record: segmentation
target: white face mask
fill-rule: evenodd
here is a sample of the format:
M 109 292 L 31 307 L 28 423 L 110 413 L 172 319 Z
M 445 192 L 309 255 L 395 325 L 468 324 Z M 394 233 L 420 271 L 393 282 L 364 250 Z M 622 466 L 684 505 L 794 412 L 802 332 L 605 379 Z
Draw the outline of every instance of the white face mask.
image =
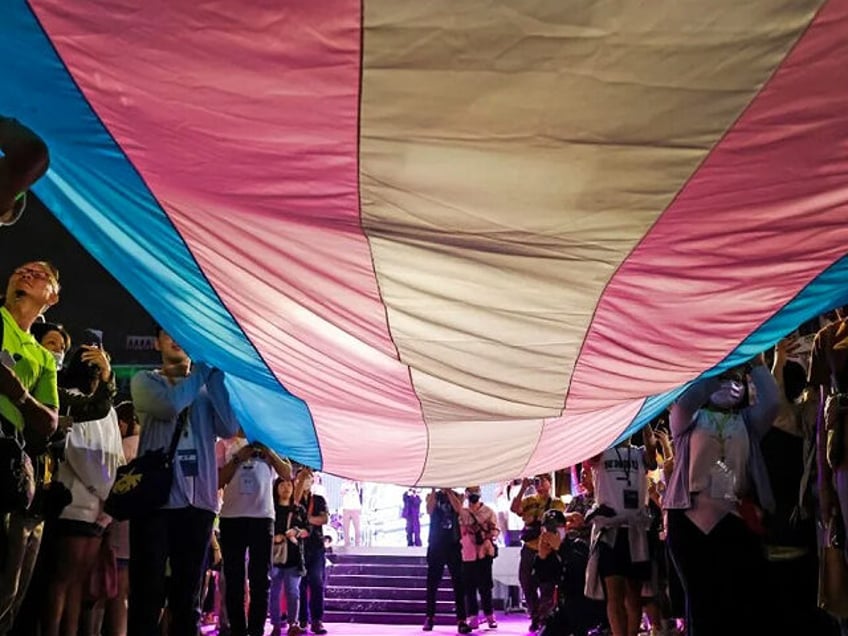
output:
M 739 405 L 744 396 L 745 386 L 743 383 L 736 380 L 723 380 L 719 389 L 714 392 L 710 397 L 710 402 L 715 406 L 722 409 L 731 409 Z
M 61 370 L 63 366 L 63 362 L 65 357 L 65 352 L 51 352 L 54 358 L 55 358 L 57 370 Z

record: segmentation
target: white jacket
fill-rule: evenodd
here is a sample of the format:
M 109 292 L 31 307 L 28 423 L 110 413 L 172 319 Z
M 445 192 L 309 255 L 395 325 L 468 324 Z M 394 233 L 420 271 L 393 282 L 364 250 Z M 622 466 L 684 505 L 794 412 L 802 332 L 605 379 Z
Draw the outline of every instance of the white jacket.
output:
M 95 523 L 107 526 L 111 520 L 103 511 L 103 504 L 108 495 L 115 480 L 117 468 L 125 463 L 123 448 L 117 416 L 113 408 L 103 419 L 81 422 L 75 422 L 66 439 L 65 461 L 61 463 L 56 478 L 70 490 L 73 500 L 61 513 L 60 518 Z

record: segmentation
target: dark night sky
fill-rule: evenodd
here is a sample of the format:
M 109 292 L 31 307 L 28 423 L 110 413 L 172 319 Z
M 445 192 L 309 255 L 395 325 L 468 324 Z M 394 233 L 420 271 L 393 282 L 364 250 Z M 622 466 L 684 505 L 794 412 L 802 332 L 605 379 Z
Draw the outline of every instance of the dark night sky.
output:
M 89 327 L 102 330 L 104 334 L 104 346 L 111 354 L 115 363 L 153 363 L 159 358 L 154 352 L 127 350 L 127 335 L 152 335 L 153 320 L 111 274 L 102 267 L 64 227 L 34 196 L 30 195 L 27 208 L 22 219 L 14 226 L 0 229 L 0 237 L 5 253 L 0 270 L 3 292 L 11 270 L 25 262 L 35 260 L 50 260 L 59 268 L 61 287 L 60 302 L 45 314 L 49 321 L 63 323 L 73 338 L 78 338 L 82 329 Z

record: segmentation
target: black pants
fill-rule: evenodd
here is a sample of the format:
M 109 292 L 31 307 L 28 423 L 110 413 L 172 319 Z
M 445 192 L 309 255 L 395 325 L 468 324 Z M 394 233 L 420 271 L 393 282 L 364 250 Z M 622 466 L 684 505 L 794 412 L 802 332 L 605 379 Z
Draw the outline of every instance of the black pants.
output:
M 427 573 L 426 608 L 427 616 L 436 616 L 436 595 L 443 576 L 445 566 L 448 567 L 452 585 L 457 619 L 462 621 L 466 620 L 465 597 L 461 571 L 462 566 L 460 544 L 456 543 L 448 546 L 428 546 L 427 557 L 428 568 Z
M 688 636 L 749 636 L 753 634 L 775 634 L 771 619 L 772 612 L 766 606 L 768 584 L 762 542 L 736 515 L 727 515 L 709 534 L 705 534 L 680 510 L 671 510 L 668 515 L 667 544 L 685 592 Z
M 251 518 L 220 518 L 220 535 L 224 574 L 227 582 L 226 589 L 226 605 L 232 636 L 259 636 L 263 635 L 269 600 L 271 558 L 273 538 L 273 519 Z M 246 555 L 249 555 L 249 564 L 247 573 L 250 597 L 250 607 L 245 617 L 245 565 Z
M 493 616 L 493 604 L 492 600 L 493 580 L 492 576 L 493 558 L 488 557 L 474 561 L 462 561 L 462 579 L 465 592 L 467 615 L 473 617 L 477 616 L 480 608 L 477 596 L 479 591 L 480 604 L 486 617 Z
M 525 545 L 521 548 L 519 567 L 519 579 L 527 606 L 528 613 L 533 621 L 539 621 L 542 617 L 539 610 L 540 602 L 540 586 L 538 578 L 534 572 L 534 561 L 539 551 L 530 548 Z
M 323 620 L 324 608 L 325 574 L 325 551 L 322 546 L 320 550 L 308 545 L 305 548 L 305 563 L 306 575 L 301 578 L 300 589 L 300 599 L 299 622 L 304 627 L 310 622 L 315 623 Z M 290 621 L 295 617 L 289 616 Z
M 160 614 L 166 598 L 171 617 L 171 634 L 193 636 L 198 632 L 200 615 L 199 602 L 206 558 L 215 514 L 209 511 L 190 507 L 178 509 L 164 509 L 130 521 L 131 556 L 129 572 L 130 584 L 128 636 L 158 636 Z M 170 580 L 166 593 L 166 565 L 170 561 Z

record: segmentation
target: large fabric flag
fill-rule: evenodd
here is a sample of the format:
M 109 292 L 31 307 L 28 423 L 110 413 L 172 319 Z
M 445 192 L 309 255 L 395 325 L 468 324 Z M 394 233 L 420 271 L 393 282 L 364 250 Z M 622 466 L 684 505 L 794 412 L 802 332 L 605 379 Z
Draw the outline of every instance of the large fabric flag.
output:
M 279 0 L 5 0 L 0 8 L 0 113 L 17 117 L 42 134 L 52 150 L 52 167 L 35 191 L 66 226 L 193 355 L 227 370 L 230 390 L 247 432 L 297 460 L 343 476 L 405 484 L 460 485 L 563 467 L 595 454 L 660 411 L 688 381 L 743 361 L 820 311 L 848 302 L 848 37 L 848 0 L 571 0 Z

